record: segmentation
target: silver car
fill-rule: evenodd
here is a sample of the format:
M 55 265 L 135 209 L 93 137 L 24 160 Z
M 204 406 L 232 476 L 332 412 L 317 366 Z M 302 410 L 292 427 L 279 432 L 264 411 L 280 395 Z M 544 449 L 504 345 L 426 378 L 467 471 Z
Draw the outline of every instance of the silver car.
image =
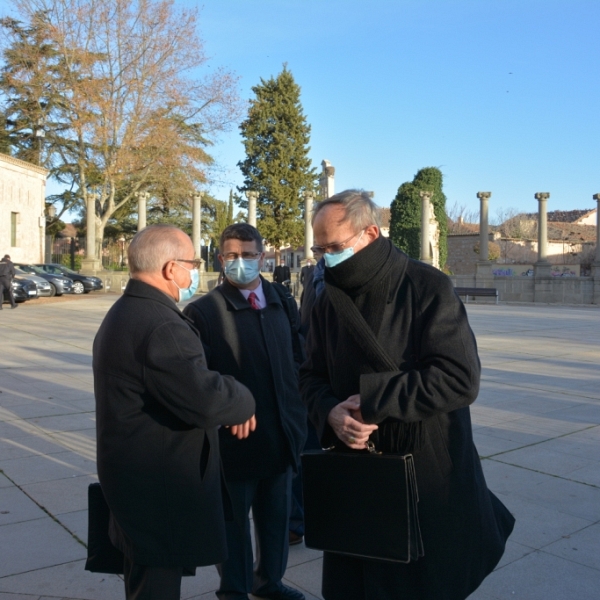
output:
M 54 295 L 51 284 L 45 279 L 39 276 L 30 274 L 15 266 L 15 271 L 16 275 L 26 276 L 27 279 L 35 283 L 38 292 L 37 297 L 49 297 Z

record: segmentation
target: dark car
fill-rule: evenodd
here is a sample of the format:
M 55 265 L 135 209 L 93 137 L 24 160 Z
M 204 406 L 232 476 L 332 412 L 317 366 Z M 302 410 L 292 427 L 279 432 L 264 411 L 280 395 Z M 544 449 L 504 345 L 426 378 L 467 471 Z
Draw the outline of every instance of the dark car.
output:
M 30 299 L 36 298 L 38 297 L 38 293 L 36 284 L 30 280 L 20 276 L 16 276 L 11 283 L 13 295 L 15 302 L 20 303 Z M 3 295 L 2 302 L 9 302 L 7 289 Z
M 54 263 L 46 263 L 44 264 L 36 264 L 36 266 L 42 269 L 47 273 L 65 276 L 73 280 L 73 293 L 78 294 L 89 293 L 89 292 L 103 289 L 103 284 L 101 279 L 97 277 L 84 275 L 70 269 L 62 265 Z
M 44 278 L 51 286 L 51 291 L 50 296 L 60 296 L 64 294 L 72 293 L 73 289 L 73 280 L 63 274 L 59 275 L 48 273 L 41 268 L 30 264 L 15 263 L 15 267 L 26 273 Z

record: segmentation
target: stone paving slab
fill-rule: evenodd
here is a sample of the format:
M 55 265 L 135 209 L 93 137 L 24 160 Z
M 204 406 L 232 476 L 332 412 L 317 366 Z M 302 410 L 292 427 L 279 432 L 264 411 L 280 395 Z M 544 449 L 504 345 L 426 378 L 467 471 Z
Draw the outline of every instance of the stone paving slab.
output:
M 474 435 L 488 484 L 518 519 L 502 562 L 470 600 L 502 600 L 513 598 L 553 600 L 598 598 L 600 571 L 600 309 L 584 307 L 469 304 L 467 311 L 478 340 L 483 369 L 480 395 L 472 410 Z M 118 576 L 93 574 L 83 571 L 86 548 L 78 541 L 87 539 L 87 485 L 95 479 L 95 430 L 91 346 L 99 324 L 117 295 L 98 294 L 54 304 L 35 305 L 35 301 L 0 316 L 0 338 L 4 341 L 0 361 L 0 600 L 103 600 L 123 597 L 123 582 Z M 322 554 L 299 545 L 291 548 L 285 582 L 304 591 L 308 600 L 320 600 Z M 215 567 L 205 567 L 182 583 L 182 599 L 212 599 L 219 579 Z

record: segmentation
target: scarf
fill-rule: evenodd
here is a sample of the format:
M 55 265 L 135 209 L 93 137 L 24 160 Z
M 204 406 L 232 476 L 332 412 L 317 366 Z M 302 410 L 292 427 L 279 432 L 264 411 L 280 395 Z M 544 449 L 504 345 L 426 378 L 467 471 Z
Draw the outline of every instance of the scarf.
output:
M 388 239 L 381 236 L 350 258 L 334 267 L 325 269 L 325 288 L 341 326 L 348 331 L 356 343 L 360 357 L 354 357 L 362 364 L 356 365 L 361 373 L 399 371 L 398 367 L 378 341 L 383 314 L 388 303 L 392 276 L 405 267 L 398 251 Z M 407 423 L 387 418 L 371 437 L 378 450 L 403 454 L 411 452 L 420 447 L 421 433 L 421 423 Z

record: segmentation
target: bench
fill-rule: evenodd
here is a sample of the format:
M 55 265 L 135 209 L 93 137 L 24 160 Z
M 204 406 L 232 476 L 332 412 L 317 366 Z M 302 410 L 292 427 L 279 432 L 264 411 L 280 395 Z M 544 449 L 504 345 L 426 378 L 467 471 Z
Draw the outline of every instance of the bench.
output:
M 469 296 L 474 297 L 495 297 L 496 301 L 496 304 L 498 304 L 498 290 L 495 288 L 483 288 L 455 287 L 455 291 L 457 295 L 465 297 L 465 303 L 469 303 Z

